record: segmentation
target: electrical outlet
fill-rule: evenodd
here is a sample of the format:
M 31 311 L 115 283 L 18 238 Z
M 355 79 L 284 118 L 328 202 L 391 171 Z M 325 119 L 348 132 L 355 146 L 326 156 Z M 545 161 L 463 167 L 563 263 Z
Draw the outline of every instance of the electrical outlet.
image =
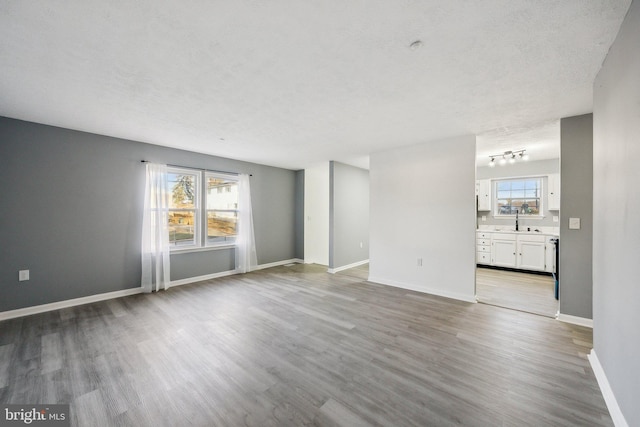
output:
M 28 281 L 30 273 L 29 270 L 20 270 L 19 273 L 19 281 Z
M 482 221 L 486 221 L 487 220 L 487 216 L 485 215 L 484 214 L 481 218 Z
M 363 248 L 363 242 L 360 242 L 360 248 Z
M 422 258 L 418 258 L 417 261 L 417 266 L 422 267 L 423 263 L 423 262 Z

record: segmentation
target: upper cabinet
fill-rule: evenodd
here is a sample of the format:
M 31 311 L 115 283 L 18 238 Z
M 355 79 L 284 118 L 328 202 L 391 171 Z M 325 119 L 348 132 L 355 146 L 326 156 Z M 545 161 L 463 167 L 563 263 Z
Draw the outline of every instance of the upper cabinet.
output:
M 560 210 L 560 174 L 557 173 L 553 174 L 549 174 L 548 177 L 548 210 L 552 210 L 556 211 Z
M 476 192 L 478 200 L 478 211 L 491 211 L 492 207 L 492 202 L 491 179 L 484 179 L 482 180 L 476 180 Z

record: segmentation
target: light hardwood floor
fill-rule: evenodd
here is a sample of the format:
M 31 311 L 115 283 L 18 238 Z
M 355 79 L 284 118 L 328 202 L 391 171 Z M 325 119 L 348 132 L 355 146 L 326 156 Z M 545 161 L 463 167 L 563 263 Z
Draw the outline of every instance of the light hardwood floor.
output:
M 558 310 L 558 302 L 555 298 L 554 293 L 555 279 L 551 276 L 512 271 L 483 268 L 476 268 L 476 294 L 479 302 L 532 313 L 554 318 Z
M 612 426 L 611 420 L 586 356 L 591 347 L 592 335 L 589 329 L 530 314 L 481 304 L 472 304 L 370 283 L 354 276 L 326 274 L 326 268 L 310 265 L 293 265 L 177 287 L 157 294 L 132 296 L 0 322 L 0 403 L 70 403 L 73 426 L 279 426 L 320 425 L 451 426 Z

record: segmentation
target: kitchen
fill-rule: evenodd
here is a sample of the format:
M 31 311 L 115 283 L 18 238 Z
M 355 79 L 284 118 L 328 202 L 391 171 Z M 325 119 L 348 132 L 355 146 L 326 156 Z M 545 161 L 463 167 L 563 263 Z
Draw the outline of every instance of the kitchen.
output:
M 477 213 L 476 248 L 476 297 L 479 302 L 556 318 L 558 310 L 557 251 L 560 215 L 560 120 L 554 120 L 527 127 L 503 128 L 477 136 L 476 181 Z

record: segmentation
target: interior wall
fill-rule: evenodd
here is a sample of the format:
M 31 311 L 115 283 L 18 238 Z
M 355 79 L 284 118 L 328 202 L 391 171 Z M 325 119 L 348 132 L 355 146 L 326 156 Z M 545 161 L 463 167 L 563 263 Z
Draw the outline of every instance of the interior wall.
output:
M 509 178 L 546 175 L 554 173 L 559 173 L 559 159 L 546 159 L 544 160 L 520 162 L 495 167 L 481 166 L 476 168 L 476 179 L 494 179 Z M 543 209 L 543 218 L 528 218 L 525 216 L 520 216 L 520 225 L 526 227 L 546 226 L 555 227 L 559 227 L 559 222 L 553 222 L 553 216 L 559 216 L 558 211 L 550 211 L 547 209 L 548 203 L 547 192 L 548 178 L 544 176 L 542 185 L 543 185 L 542 203 Z M 478 211 L 478 225 L 494 225 L 505 226 L 514 224 L 514 219 L 497 218 L 493 216 L 492 212 L 484 211 Z M 483 221 L 483 215 L 486 219 Z
M 174 164 L 196 168 L 251 173 L 252 196 L 258 263 L 263 264 L 295 258 L 295 172 L 276 168 L 104 136 L 0 117 L 0 183 L 0 198 L 3 202 L 3 219 L 0 223 L 0 312 L 103 293 L 140 287 L 141 261 L 140 252 L 145 168 L 141 160 Z M 172 254 L 171 280 L 175 280 L 234 270 L 234 249 L 224 249 Z M 18 270 L 30 269 L 30 281 L 18 282 Z
M 375 153 L 370 156 L 370 281 L 411 289 L 468 301 L 475 301 L 475 136 L 469 135 L 387 151 Z
M 305 263 L 314 263 L 327 266 L 329 265 L 329 208 L 329 187 L 330 185 L 329 162 L 322 163 L 305 169 L 304 192 L 304 212 L 305 216 L 304 229 L 304 247 Z
M 561 147 L 560 168 L 562 172 L 561 183 L 561 210 L 559 260 L 559 281 L 560 297 L 559 310 L 562 314 L 592 319 L 592 241 L 593 219 L 593 118 L 592 114 L 561 119 Z M 580 229 L 569 229 L 569 218 L 580 218 Z
M 640 366 L 638 356 L 640 352 L 640 291 L 638 271 L 640 256 L 640 169 L 638 162 L 640 155 L 640 28 L 640 3 L 636 0 L 631 3 L 629 11 L 594 83 L 594 165 L 593 284 L 594 348 L 619 406 L 629 426 L 640 426 L 640 408 L 639 402 Z
M 338 162 L 332 161 L 330 165 L 330 235 L 329 268 L 338 268 L 365 261 L 369 258 L 369 174 L 367 170 Z
M 305 222 L 304 217 L 304 202 L 305 170 L 296 171 L 295 194 L 295 257 L 300 260 L 304 260 L 304 226 Z

